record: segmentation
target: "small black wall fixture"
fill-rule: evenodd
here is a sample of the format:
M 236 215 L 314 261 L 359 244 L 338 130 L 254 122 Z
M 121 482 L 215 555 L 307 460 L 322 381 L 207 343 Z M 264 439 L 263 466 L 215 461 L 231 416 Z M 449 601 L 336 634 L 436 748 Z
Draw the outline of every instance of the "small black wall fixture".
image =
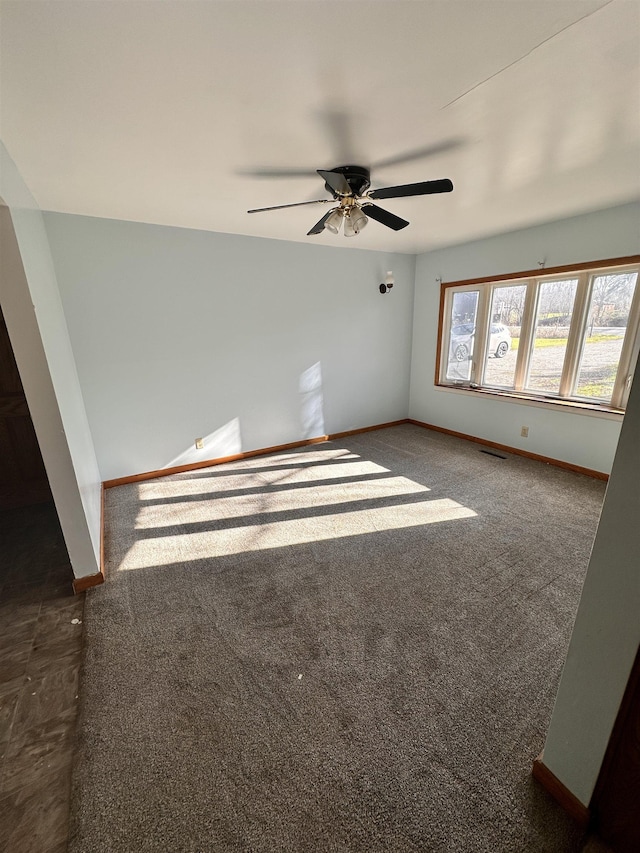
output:
M 392 271 L 388 271 L 385 278 L 385 282 L 379 285 L 379 290 L 381 294 L 385 294 L 387 292 L 391 290 L 394 285 L 394 279 Z

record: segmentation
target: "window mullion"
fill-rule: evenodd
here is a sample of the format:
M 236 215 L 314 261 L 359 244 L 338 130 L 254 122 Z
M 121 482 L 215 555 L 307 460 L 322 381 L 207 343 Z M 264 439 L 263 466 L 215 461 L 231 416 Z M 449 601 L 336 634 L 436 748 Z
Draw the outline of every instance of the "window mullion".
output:
M 627 322 L 627 330 L 621 351 L 617 373 L 611 400 L 611 406 L 619 408 L 625 408 L 631 384 L 633 368 L 637 358 L 640 347 L 640 281 L 637 280 L 633 299 Z
M 479 295 L 476 319 L 471 376 L 471 383 L 481 384 L 484 371 L 484 364 L 486 359 L 488 330 L 490 322 L 488 318 L 491 302 L 491 287 L 486 285 L 479 288 Z
M 559 397 L 569 397 L 573 393 L 585 339 L 589 301 L 590 276 L 586 271 L 578 275 L 578 284 L 573 306 L 571 323 L 568 336 L 567 345 L 558 394 Z
M 446 331 L 442 335 L 440 357 L 440 374 L 439 381 L 445 385 L 447 381 L 448 354 L 450 346 L 451 332 L 451 310 L 454 288 L 448 288 L 445 292 L 442 322 L 446 327 Z
M 521 391 L 524 387 L 526 381 L 530 360 L 532 343 L 534 335 L 533 325 L 535 321 L 538 285 L 537 280 L 528 280 L 527 289 L 522 319 L 514 379 L 514 390 Z

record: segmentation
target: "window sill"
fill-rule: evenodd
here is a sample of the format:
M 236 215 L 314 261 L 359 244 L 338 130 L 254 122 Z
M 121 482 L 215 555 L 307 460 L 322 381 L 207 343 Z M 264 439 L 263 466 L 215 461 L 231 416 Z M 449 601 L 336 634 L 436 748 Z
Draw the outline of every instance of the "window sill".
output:
M 439 391 L 451 392 L 468 396 L 481 396 L 521 405 L 526 405 L 558 411 L 617 421 L 622 421 L 625 411 L 606 406 L 572 400 L 556 399 L 514 392 L 483 388 L 474 388 L 467 385 L 452 385 L 438 384 L 434 387 Z

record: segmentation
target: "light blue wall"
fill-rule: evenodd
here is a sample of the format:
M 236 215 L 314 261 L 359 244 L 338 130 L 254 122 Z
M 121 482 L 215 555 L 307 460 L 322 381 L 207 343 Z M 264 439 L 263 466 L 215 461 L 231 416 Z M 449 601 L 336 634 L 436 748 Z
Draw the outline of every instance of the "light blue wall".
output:
M 548 267 L 632 255 L 640 252 L 640 204 L 630 204 L 417 256 L 410 406 L 410 417 L 425 422 L 599 471 L 610 472 L 620 430 L 621 418 L 615 420 L 563 412 L 479 396 L 470 392 L 460 393 L 436 389 L 434 382 L 440 289 L 438 279 L 448 282 L 536 269 L 541 260 Z M 520 438 L 521 426 L 529 426 L 529 438 Z
M 177 464 L 296 441 L 304 438 L 405 418 L 408 410 L 415 257 L 411 256 L 305 244 L 50 213 L 44 216 L 102 478 L 109 479 Z M 390 294 L 380 295 L 378 287 L 388 269 L 395 273 L 396 285 Z M 206 437 L 204 450 L 195 452 L 195 438 Z
M 610 471 L 621 421 L 580 415 L 439 390 L 434 387 L 439 288 L 435 279 L 454 280 L 535 268 L 542 259 L 549 266 L 638 253 L 639 207 L 636 203 L 426 254 L 417 257 L 303 244 L 50 213 L 44 217 L 102 479 L 106 479 L 363 426 L 409 417 L 597 470 Z M 392 293 L 381 297 L 376 287 L 387 269 L 393 269 L 398 283 Z M 204 450 L 194 450 L 195 437 L 205 437 Z M 521 426 L 529 426 L 529 439 L 520 438 Z

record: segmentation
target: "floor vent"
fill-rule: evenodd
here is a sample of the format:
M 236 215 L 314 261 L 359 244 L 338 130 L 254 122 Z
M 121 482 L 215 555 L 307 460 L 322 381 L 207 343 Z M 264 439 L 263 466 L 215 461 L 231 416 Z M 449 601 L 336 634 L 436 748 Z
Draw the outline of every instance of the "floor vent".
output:
M 507 457 L 495 452 L 488 450 L 480 450 L 480 452 L 489 455 L 502 459 L 507 459 Z

